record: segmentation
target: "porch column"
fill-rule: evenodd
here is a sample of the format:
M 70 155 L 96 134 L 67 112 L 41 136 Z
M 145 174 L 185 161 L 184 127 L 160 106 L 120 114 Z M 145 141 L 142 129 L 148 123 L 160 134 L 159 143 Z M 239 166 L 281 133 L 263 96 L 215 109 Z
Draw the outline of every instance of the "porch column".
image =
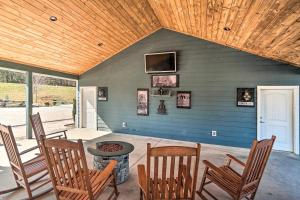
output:
M 30 121 L 30 118 L 29 118 L 32 113 L 33 94 L 32 83 L 32 73 L 31 71 L 27 71 L 26 74 L 26 116 L 25 120 L 26 118 L 25 124 L 26 122 L 26 138 L 28 139 L 32 139 L 32 129 Z

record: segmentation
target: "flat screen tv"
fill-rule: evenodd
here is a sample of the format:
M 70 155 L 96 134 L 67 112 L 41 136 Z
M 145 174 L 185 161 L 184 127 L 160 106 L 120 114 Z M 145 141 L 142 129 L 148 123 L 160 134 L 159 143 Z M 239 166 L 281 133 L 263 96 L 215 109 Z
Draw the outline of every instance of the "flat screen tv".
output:
M 156 53 L 146 54 L 144 55 L 145 59 L 145 72 L 148 73 L 157 73 L 172 72 L 176 72 L 176 52 L 164 52 L 162 53 Z

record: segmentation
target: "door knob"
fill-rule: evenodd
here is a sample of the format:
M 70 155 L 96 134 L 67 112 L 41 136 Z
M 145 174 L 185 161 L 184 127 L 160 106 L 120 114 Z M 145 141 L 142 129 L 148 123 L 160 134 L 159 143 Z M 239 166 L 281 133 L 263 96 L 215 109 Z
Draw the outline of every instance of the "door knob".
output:
M 265 123 L 263 120 L 262 122 L 263 118 L 263 117 L 260 117 L 260 123 Z

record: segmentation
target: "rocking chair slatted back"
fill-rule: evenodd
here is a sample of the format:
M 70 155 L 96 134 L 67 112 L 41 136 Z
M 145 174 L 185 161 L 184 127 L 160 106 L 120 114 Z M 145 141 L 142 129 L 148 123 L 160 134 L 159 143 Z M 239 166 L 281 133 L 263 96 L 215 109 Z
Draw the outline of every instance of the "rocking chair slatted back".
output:
M 12 130 L 10 126 L 7 127 L 3 125 L 0 125 L 0 131 L 3 142 L 4 145 L 6 150 L 9 161 L 14 173 L 24 173 L 23 168 L 22 162 L 20 156 L 15 139 L 13 135 Z
M 195 199 L 195 191 L 197 180 L 198 169 L 200 153 L 200 144 L 197 144 L 197 148 L 175 146 L 157 147 L 151 148 L 151 144 L 147 144 L 147 186 L 146 199 Z M 154 171 L 151 171 L 151 167 L 154 167 Z
M 55 192 L 57 195 L 58 191 L 65 191 L 75 193 L 88 195 L 91 199 L 93 196 L 89 178 L 89 173 L 83 147 L 82 140 L 78 140 L 78 143 L 73 142 L 65 140 L 51 139 L 44 139 L 43 135 L 41 140 L 42 144 L 42 148 L 49 163 L 49 171 L 54 187 Z
M 259 141 L 254 141 L 250 152 L 248 160 L 247 160 L 245 168 L 243 172 L 242 179 L 243 187 L 240 189 L 244 190 L 252 186 L 256 186 L 259 184 L 268 160 L 271 153 L 274 142 L 276 138 L 275 136 L 272 136 L 272 138 Z
M 44 127 L 43 126 L 40 115 L 39 113 L 35 114 L 34 114 L 30 116 L 30 119 L 32 127 L 34 131 L 35 136 L 37 141 L 40 141 L 41 136 L 44 135 L 45 135 Z

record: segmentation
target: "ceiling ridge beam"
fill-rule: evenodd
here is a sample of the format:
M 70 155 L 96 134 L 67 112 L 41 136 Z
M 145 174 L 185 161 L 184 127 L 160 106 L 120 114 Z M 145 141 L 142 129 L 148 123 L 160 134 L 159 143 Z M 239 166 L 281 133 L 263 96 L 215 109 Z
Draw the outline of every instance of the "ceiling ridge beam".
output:
M 150 0 L 146 0 L 147 4 L 149 5 L 152 10 L 153 13 L 157 19 L 157 20 L 159 23 L 160 28 L 164 28 L 163 27 L 162 23 L 160 19 L 155 11 L 155 9 L 154 9 L 149 1 Z

